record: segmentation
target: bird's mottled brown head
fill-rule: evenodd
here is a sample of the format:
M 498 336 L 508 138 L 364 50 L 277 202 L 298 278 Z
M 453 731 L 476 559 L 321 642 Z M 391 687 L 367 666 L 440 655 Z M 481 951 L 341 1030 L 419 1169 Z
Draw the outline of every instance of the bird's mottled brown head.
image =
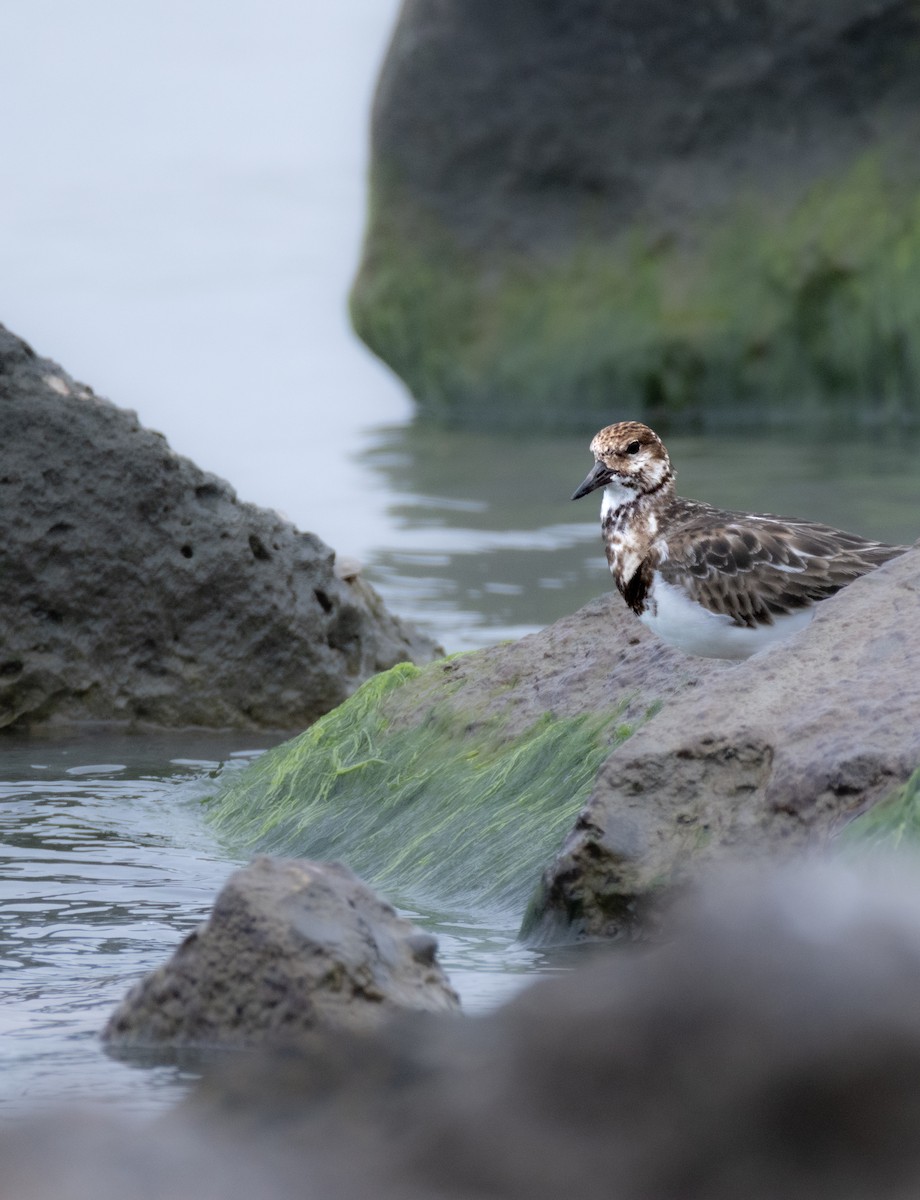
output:
M 675 478 L 668 454 L 660 438 L 647 426 L 638 422 L 621 422 L 602 428 L 593 439 L 589 447 L 595 458 L 595 465 L 571 499 L 577 499 L 599 488 L 614 485 L 636 495 L 646 495 L 657 491 Z

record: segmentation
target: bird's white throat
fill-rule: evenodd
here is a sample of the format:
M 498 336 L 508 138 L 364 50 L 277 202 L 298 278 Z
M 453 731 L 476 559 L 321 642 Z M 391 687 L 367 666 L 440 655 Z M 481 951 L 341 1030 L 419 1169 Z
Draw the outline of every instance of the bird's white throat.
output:
M 634 502 L 637 498 L 637 493 L 634 489 L 626 487 L 616 479 L 612 479 L 604 488 L 601 506 L 601 521 L 604 521 L 608 514 L 615 513 L 624 507 Z

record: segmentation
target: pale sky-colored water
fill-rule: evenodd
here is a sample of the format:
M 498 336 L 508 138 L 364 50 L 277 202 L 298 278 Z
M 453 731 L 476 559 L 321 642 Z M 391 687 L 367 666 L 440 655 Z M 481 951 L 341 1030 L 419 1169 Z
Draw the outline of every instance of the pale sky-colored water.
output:
M 5 114 L 0 219 L 0 321 L 116 404 L 137 410 L 144 423 L 165 433 L 174 449 L 230 480 L 242 498 L 278 509 L 343 552 L 362 556 L 384 538 L 384 508 L 367 504 L 364 471 L 352 458 L 369 426 L 404 423 L 412 409 L 399 383 L 365 351 L 347 326 L 346 295 L 358 259 L 363 221 L 368 119 L 375 78 L 398 10 L 398 0 L 132 0 L 12 0 L 4 6 L 0 110 Z

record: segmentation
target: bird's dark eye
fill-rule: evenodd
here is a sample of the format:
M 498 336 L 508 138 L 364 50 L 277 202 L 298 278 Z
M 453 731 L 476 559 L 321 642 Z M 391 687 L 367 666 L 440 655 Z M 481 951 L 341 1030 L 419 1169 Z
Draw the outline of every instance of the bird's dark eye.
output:
M 640 442 L 636 440 L 629 443 L 625 449 L 625 454 L 634 455 L 640 450 Z

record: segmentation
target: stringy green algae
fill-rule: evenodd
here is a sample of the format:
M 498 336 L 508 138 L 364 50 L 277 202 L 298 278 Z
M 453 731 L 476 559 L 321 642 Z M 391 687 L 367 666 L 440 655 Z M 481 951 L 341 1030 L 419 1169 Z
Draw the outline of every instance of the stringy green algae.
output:
M 870 851 L 886 852 L 904 850 L 916 853 L 920 846 L 920 769 L 917 769 L 903 785 L 848 825 L 841 834 L 838 844 L 848 853 Z
M 209 811 L 218 830 L 235 845 L 292 855 L 341 860 L 400 903 L 435 902 L 441 908 L 481 909 L 519 914 L 545 863 L 557 848 L 586 798 L 602 760 L 632 730 L 616 723 L 623 706 L 604 713 L 557 719 L 549 713 L 516 737 L 506 736 L 507 720 L 458 713 L 457 706 L 435 700 L 409 728 L 392 721 L 393 693 L 423 672 L 404 663 L 370 680 L 350 699 L 293 740 L 267 752 L 216 796 Z

